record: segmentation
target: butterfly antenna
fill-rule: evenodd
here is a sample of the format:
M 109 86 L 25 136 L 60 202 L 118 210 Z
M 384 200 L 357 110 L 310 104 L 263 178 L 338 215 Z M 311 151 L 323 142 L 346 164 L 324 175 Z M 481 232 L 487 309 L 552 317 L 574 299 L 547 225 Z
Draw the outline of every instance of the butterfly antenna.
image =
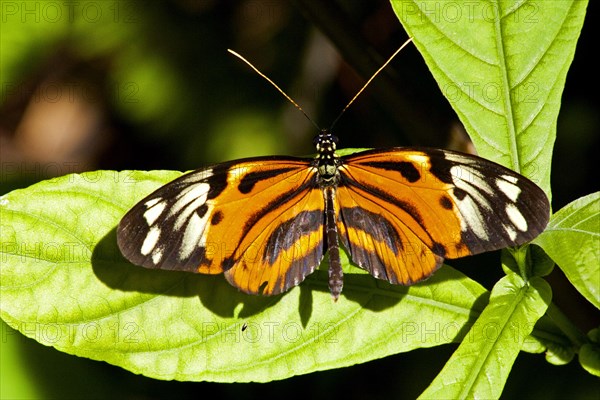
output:
M 356 99 L 365 89 L 376 76 L 385 68 L 398 53 L 412 41 L 412 38 L 409 37 L 402 45 L 402 46 L 393 53 L 389 58 L 371 77 L 364 85 L 356 94 L 344 108 L 333 122 L 331 125 L 329 130 L 332 131 L 333 127 L 344 113 Z
M 289 101 L 317 128 L 320 132 L 321 129 L 306 113 L 292 98 L 288 95 L 276 84 L 268 77 L 259 70 L 252 64 L 242 56 L 236 52 L 230 49 L 227 50 L 227 51 L 240 59 L 247 64 L 258 74 L 266 80 L 272 85 Z

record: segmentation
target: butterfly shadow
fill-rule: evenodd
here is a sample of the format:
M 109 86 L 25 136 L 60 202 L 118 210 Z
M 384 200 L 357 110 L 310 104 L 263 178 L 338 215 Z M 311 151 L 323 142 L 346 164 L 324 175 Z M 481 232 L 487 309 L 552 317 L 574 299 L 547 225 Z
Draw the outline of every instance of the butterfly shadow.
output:
M 92 269 L 97 278 L 112 289 L 127 292 L 134 292 L 153 295 L 185 298 L 198 297 L 200 305 L 222 318 L 237 318 L 246 319 L 259 314 L 279 303 L 285 297 L 294 293 L 288 292 L 274 296 L 258 296 L 245 294 L 229 284 L 221 274 L 216 275 L 194 274 L 189 272 L 149 269 L 134 265 L 123 257 L 118 247 L 116 237 L 116 227 L 105 235 L 94 247 L 91 258 Z M 298 313 L 301 324 L 307 327 L 313 314 L 314 299 L 315 293 L 329 294 L 327 272 L 326 268 L 318 270 L 310 276 L 295 290 L 299 290 Z M 375 278 L 367 275 L 348 274 L 346 278 L 350 289 L 354 286 L 365 287 Z M 347 290 L 342 293 L 342 297 L 358 302 L 368 308 L 377 304 L 362 296 L 360 291 Z M 387 306 L 393 305 L 388 302 Z
M 223 318 L 237 318 L 246 319 L 259 314 L 276 305 L 285 297 L 298 295 L 298 313 L 302 326 L 307 327 L 312 317 L 317 293 L 319 298 L 318 307 L 322 307 L 324 293 L 333 307 L 337 306 L 329 294 L 327 264 L 308 276 L 300 286 L 286 293 L 274 296 L 259 296 L 244 294 L 229 284 L 221 274 L 213 275 L 195 274 L 187 272 L 148 269 L 132 264 L 123 257 L 117 245 L 115 228 L 105 235 L 95 246 L 91 258 L 92 269 L 97 278 L 110 288 L 126 292 L 135 292 L 154 295 L 185 298 L 198 297 L 202 307 Z M 377 279 L 366 273 L 345 273 L 344 278 L 344 288 L 339 301 L 349 301 L 357 303 L 364 309 L 372 311 L 381 311 L 395 306 L 407 296 L 409 288 L 405 286 L 393 285 Z M 417 285 L 435 285 L 447 280 L 456 279 L 455 270 L 442 268 L 433 277 Z
M 350 301 L 359 304 L 362 308 L 374 311 L 381 311 L 393 307 L 401 301 L 406 292 L 407 288 L 402 286 L 392 285 L 384 281 L 377 279 L 366 273 L 344 273 L 344 285 L 339 301 Z M 306 279 L 306 280 L 301 286 L 301 293 L 305 298 L 304 302 L 308 305 L 312 305 L 312 295 L 316 292 L 325 292 L 329 293 L 327 265 L 325 264 L 324 268 L 322 267 Z M 332 297 L 331 302 L 335 303 Z
M 395 306 L 409 296 L 418 297 L 422 296 L 429 297 L 432 291 L 439 290 L 447 283 L 465 278 L 464 274 L 449 266 L 445 265 L 430 277 L 420 282 L 410 286 L 396 285 L 383 280 L 377 279 L 365 272 L 344 273 L 344 287 L 340 299 L 358 303 L 362 308 L 372 311 L 382 311 Z M 314 274 L 308 277 L 305 283 L 310 282 L 311 290 L 307 292 L 307 296 L 314 291 L 329 291 L 327 284 L 327 274 L 326 269 L 320 269 Z M 489 293 L 476 299 L 473 305 L 473 310 L 482 310 L 488 302 Z M 414 293 L 418 289 L 428 289 L 424 292 Z M 359 268 L 353 267 L 354 272 Z
M 282 299 L 282 295 L 269 297 L 248 295 L 239 291 L 228 283 L 221 274 L 217 275 L 196 274 L 187 272 L 149 269 L 134 265 L 128 261 L 122 256 L 117 244 L 115 227 L 95 245 L 91 258 L 92 269 L 97 278 L 112 289 L 123 291 L 183 298 L 198 297 L 202 306 L 221 317 L 226 318 L 246 318 L 259 313 L 277 304 Z

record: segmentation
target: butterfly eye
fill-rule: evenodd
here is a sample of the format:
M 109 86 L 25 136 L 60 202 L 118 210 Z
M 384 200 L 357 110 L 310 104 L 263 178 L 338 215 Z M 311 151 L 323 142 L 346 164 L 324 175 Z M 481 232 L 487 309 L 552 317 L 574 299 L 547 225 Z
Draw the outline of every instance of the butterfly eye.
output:
M 330 133 L 327 129 L 323 129 L 319 134 L 319 135 L 315 136 L 313 140 L 313 145 L 317 146 L 322 144 L 326 142 L 337 144 L 339 140 L 336 136 Z

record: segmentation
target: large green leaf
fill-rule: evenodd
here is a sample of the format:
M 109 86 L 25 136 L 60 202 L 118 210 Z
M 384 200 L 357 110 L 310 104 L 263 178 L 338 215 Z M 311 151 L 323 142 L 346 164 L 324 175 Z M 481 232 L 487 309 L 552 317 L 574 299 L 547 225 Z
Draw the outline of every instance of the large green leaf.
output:
M 122 258 L 116 245 L 115 227 L 127 209 L 149 192 L 180 174 L 176 172 L 151 172 L 147 173 L 99 171 L 53 179 L 0 197 L 1 316 L 9 325 L 40 342 L 65 352 L 112 363 L 134 372 L 161 379 L 230 381 L 268 381 L 320 370 L 350 365 L 421 347 L 430 347 L 461 339 L 484 305 L 487 293 L 480 285 L 449 267 L 444 267 L 425 283 L 408 288 L 388 285 L 366 274 L 348 270 L 342 297 L 334 304 L 328 291 L 326 271 L 317 271 L 300 286 L 282 296 L 270 297 L 251 296 L 240 293 L 226 282 L 223 276 L 208 276 L 179 272 L 149 270 L 131 265 Z
M 587 196 L 577 199 L 554 214 L 551 218 L 547 229 L 533 241 L 543 248 L 550 257 L 555 261 L 578 291 L 593 304 L 600 309 L 600 191 Z
M 512 366 L 527 337 L 532 331 L 534 324 L 544 313 L 551 300 L 551 291 L 549 286 L 543 279 L 535 277 L 526 284 L 517 274 L 512 273 L 498 282 L 492 291 L 489 304 L 472 327 L 466 337 L 440 373 L 421 397 L 426 398 L 499 398 Z
M 436 0 L 391 0 L 393 9 L 424 58 L 430 70 L 466 128 L 480 155 L 505 165 L 532 179 L 550 195 L 550 161 L 556 133 L 556 122 L 566 75 L 574 55 L 575 47 L 584 19 L 587 1 L 548 1 L 542 0 L 518 1 L 447 2 Z

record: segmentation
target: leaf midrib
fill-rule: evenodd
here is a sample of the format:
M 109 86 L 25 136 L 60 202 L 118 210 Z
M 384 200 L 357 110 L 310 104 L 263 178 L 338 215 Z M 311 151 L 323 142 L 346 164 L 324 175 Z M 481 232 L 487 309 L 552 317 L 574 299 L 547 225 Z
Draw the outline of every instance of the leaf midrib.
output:
M 501 86 L 504 93 L 502 97 L 504 105 L 507 131 L 508 148 L 512 163 L 511 167 L 515 172 L 520 173 L 520 161 L 519 152 L 516 139 L 516 133 L 514 110 L 510 89 L 508 67 L 506 63 L 506 56 L 504 44 L 505 43 L 502 26 L 503 16 L 498 15 L 494 24 L 495 32 L 496 46 L 498 53 L 498 65 L 503 83 Z M 501 10 L 500 4 L 496 3 L 498 14 Z
M 485 357 L 476 357 L 477 361 L 473 368 L 470 368 L 470 373 L 465 381 L 469 384 L 464 386 L 457 398 L 468 398 L 474 385 L 481 373 L 482 367 L 483 365 L 487 364 L 493 349 L 499 341 L 499 339 L 503 337 L 508 321 L 510 321 L 522 299 L 530 286 L 526 285 L 519 288 L 519 293 L 515 296 L 513 301 L 510 304 L 510 312 L 506 313 L 502 313 L 503 317 L 499 320 L 502 321 L 500 333 L 494 341 L 486 341 L 484 346 L 479 353 L 485 353 Z

